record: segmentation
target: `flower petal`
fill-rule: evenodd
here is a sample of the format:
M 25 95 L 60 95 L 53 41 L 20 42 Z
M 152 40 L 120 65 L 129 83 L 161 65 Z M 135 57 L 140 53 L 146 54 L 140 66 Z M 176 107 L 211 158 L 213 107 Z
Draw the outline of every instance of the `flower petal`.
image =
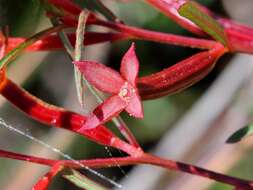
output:
M 104 92 L 109 93 L 115 94 L 119 92 L 120 89 L 124 83 L 125 82 L 118 72 L 102 64 L 90 61 L 81 61 L 77 62 L 73 62 L 80 70 L 84 75 L 85 78 L 93 85 L 98 89 Z
M 136 56 L 135 51 L 135 47 L 134 43 L 133 43 L 130 48 L 127 52 L 122 59 L 120 71 L 122 76 L 129 82 L 134 86 L 135 86 L 136 80 L 139 70 L 139 62 Z
M 138 118 L 143 118 L 144 114 L 143 113 L 143 109 L 141 100 L 139 94 L 135 93 L 134 93 L 131 98 L 130 102 L 129 103 L 125 109 L 130 115 Z
M 83 127 L 78 130 L 80 132 L 97 127 L 97 126 L 102 124 L 114 117 L 118 115 L 126 106 L 127 105 L 125 101 L 117 95 L 113 96 L 112 96 L 106 100 L 96 108 L 93 112 L 87 119 L 83 126 Z

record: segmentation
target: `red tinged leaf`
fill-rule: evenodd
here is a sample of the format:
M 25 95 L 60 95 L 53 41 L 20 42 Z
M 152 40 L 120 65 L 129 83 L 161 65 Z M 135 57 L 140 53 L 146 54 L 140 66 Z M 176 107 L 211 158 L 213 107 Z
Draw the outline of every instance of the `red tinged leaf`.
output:
M 82 128 L 79 129 L 79 133 L 88 129 L 92 129 L 102 124 L 116 116 L 126 107 L 126 102 L 121 98 L 117 95 L 111 97 L 106 100 L 96 108 L 93 112 L 88 118 Z
M 194 84 L 204 78 L 213 68 L 218 58 L 219 58 L 227 51 L 222 44 L 218 43 L 215 48 L 211 50 L 198 53 L 170 67 L 162 71 L 156 73 L 150 76 L 139 78 L 138 83 L 138 87 L 140 94 L 143 99 L 150 99 L 160 97 L 178 92 Z
M 125 81 L 123 79 L 119 74 L 119 73 L 108 67 L 102 64 L 90 61 L 81 61 L 79 62 L 74 62 L 74 63 L 80 70 L 83 74 L 85 78 L 86 79 L 93 85 L 98 89 L 104 92 L 113 94 L 117 94 L 121 88 L 124 84 Z
M 123 77 L 129 82 L 130 82 L 134 87 L 136 83 L 136 79 L 138 75 L 139 69 L 139 62 L 136 56 L 135 51 L 135 47 L 134 43 L 133 43 L 130 48 L 124 56 L 122 60 L 121 65 L 120 71 L 122 76 Z
M 135 93 L 131 98 L 131 99 L 125 110 L 132 116 L 139 118 L 143 118 L 144 117 L 142 104 L 141 101 L 141 100 L 138 94 Z

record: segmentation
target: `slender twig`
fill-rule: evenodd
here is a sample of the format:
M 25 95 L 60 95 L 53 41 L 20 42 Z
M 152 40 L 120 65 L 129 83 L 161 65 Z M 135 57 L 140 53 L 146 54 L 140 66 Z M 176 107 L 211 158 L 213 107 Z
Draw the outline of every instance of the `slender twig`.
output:
M 201 39 L 189 37 L 180 36 L 180 35 L 171 34 L 160 32 L 152 31 L 135 27 L 119 23 L 117 23 L 106 21 L 99 19 L 97 19 L 94 23 L 90 23 L 93 24 L 98 25 L 110 28 L 129 36 L 130 39 L 138 39 L 152 41 L 161 43 L 170 44 L 187 47 L 205 49 L 212 49 L 215 45 L 216 42 L 212 40 Z
M 139 156 L 135 157 L 130 156 L 130 157 L 111 158 L 107 158 L 86 160 L 79 160 L 78 163 L 70 160 L 57 160 L 47 159 L 31 156 L 0 150 L 0 157 L 4 157 L 12 159 L 21 160 L 44 165 L 51 166 L 56 165 L 54 164 L 59 163 L 65 166 L 77 169 L 84 167 L 97 168 L 105 168 L 123 166 L 139 164 L 147 164 L 156 166 L 171 170 L 185 172 L 190 174 L 199 176 L 215 180 L 224 183 L 234 186 L 242 188 L 251 189 L 253 188 L 253 182 L 222 174 L 192 165 L 174 161 L 172 160 L 164 159 L 148 154 L 144 153 Z
M 195 48 L 206 49 L 212 49 L 215 45 L 216 41 L 212 40 L 202 39 L 191 37 L 187 37 L 179 35 L 160 32 L 149 30 L 127 25 L 122 23 L 116 22 L 112 22 L 101 19 L 97 17 L 92 20 L 93 21 L 88 21 L 87 24 L 92 25 L 96 25 L 101 26 L 115 30 L 125 35 L 130 39 L 136 39 L 143 40 L 152 41 L 160 43 L 169 44 L 180 46 Z M 77 21 L 73 19 L 69 18 L 68 19 L 64 18 L 61 20 L 67 25 L 72 27 L 76 27 L 77 25 Z

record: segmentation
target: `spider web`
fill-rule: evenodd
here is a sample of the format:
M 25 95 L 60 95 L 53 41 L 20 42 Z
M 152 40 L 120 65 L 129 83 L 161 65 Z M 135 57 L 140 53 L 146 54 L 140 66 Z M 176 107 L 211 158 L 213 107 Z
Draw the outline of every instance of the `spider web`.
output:
M 44 147 L 59 155 L 68 160 L 72 161 L 88 171 L 93 174 L 102 179 L 106 181 L 112 185 L 118 188 L 125 189 L 122 185 L 109 178 L 98 172 L 84 165 L 80 162 L 72 157 L 70 155 L 66 154 L 57 148 L 52 146 L 49 144 L 35 137 L 28 133 L 16 128 L 13 126 L 5 122 L 3 118 L 0 118 L 0 126 L 5 128 L 12 132 L 13 132 L 22 136 Z

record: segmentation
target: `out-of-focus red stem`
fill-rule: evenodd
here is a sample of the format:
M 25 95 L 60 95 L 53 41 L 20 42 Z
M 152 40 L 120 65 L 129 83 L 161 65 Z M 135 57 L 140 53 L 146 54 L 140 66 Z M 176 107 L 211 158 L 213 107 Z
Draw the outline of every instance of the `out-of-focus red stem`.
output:
M 253 52 L 253 35 L 249 34 L 245 34 L 241 32 L 233 30 L 234 29 L 227 29 L 226 31 L 228 39 L 229 39 L 230 47 L 230 51 L 233 52 L 237 52 L 248 53 L 252 54 Z
M 136 157 L 131 156 L 118 158 L 107 158 L 101 159 L 81 160 L 77 161 L 63 160 L 53 160 L 24 155 L 10 152 L 6 151 L 0 150 L 0 157 L 4 157 L 12 159 L 21 160 L 51 166 L 55 165 L 57 163 L 60 165 L 73 168 L 80 168 L 84 167 L 97 168 L 103 168 L 123 166 L 141 164 L 146 164 L 158 166 L 167 169 L 171 170 L 184 172 L 203 177 L 211 179 L 224 183 L 245 189 L 253 189 L 253 182 L 222 174 L 205 169 L 192 165 L 167 159 L 163 159 L 149 154 L 143 153 Z
M 216 20 L 226 29 L 236 31 L 242 33 L 246 35 L 253 35 L 253 28 L 236 22 L 226 18 L 224 18 L 214 14 L 215 13 L 211 13 Z
M 37 98 L 33 96 L 23 89 L 19 87 L 14 83 L 8 79 L 5 79 L 2 83 L 1 87 L 0 92 L 5 98 L 15 106 L 25 113 L 30 117 L 38 121 L 54 127 L 64 128 L 72 131 L 78 133 L 78 131 L 82 126 L 86 120 L 85 116 L 48 104 Z M 102 125 L 90 130 L 85 130 L 80 134 L 95 142 L 108 146 L 111 146 L 121 150 L 131 155 L 139 154 L 141 150 L 131 146 L 127 143 L 123 141 L 116 137 L 113 133 L 103 126 Z
M 224 27 L 230 44 L 230 51 L 235 52 L 240 52 L 253 54 L 253 28 L 234 22 L 228 19 L 222 18 L 223 17 L 214 16 L 217 17 L 217 21 Z
M 55 35 L 50 35 L 43 38 L 37 41 L 27 48 L 26 47 L 26 51 L 46 51 L 59 50 L 63 49 L 63 47 L 58 35 L 54 34 Z M 87 32 L 85 35 L 85 45 L 90 45 L 109 41 L 114 42 L 120 40 L 121 40 L 129 38 L 125 35 L 120 33 L 107 33 L 91 32 Z M 20 38 L 15 37 L 7 39 L 9 40 L 9 41 L 7 49 L 8 52 L 22 43 L 27 39 L 23 38 Z M 68 34 L 68 35 L 70 42 L 71 42 L 73 46 L 75 42 L 75 34 L 73 33 Z

